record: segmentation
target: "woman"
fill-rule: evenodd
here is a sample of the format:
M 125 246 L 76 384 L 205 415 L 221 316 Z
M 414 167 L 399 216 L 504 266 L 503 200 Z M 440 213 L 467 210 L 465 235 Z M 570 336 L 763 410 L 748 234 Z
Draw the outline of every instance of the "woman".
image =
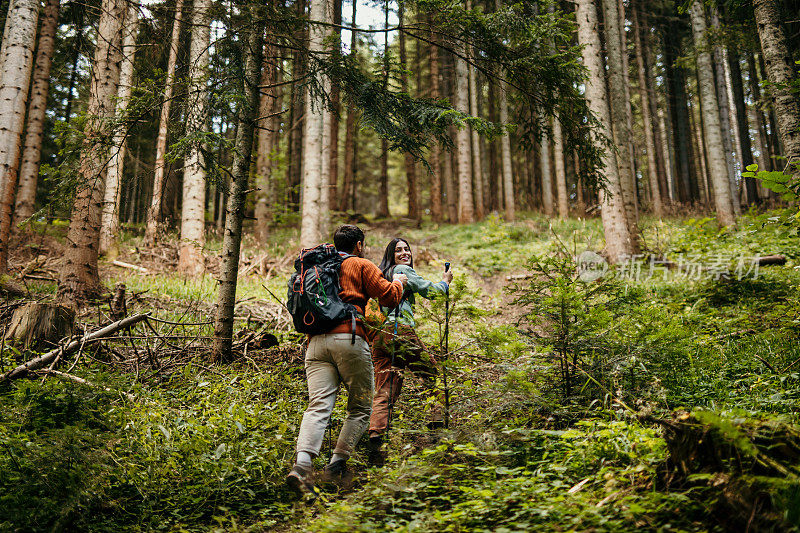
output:
M 403 299 L 399 307 L 393 309 L 381 307 L 385 320 L 373 339 L 372 352 L 376 383 L 369 430 L 369 464 L 382 465 L 386 456 L 381 450 L 383 436 L 389 425 L 393 407 L 399 396 L 403 381 L 402 368 L 409 368 L 421 377 L 427 389 L 434 395 L 436 371 L 435 361 L 415 332 L 414 307 L 416 294 L 429 299 L 448 291 L 453 275 L 451 271 L 444 272 L 442 281 L 435 283 L 425 279 L 415 272 L 410 244 L 403 238 L 394 238 L 388 244 L 379 267 L 385 278 L 391 280 L 394 274 L 404 274 L 408 279 Z M 433 424 L 441 423 L 441 415 L 438 411 L 433 414 Z

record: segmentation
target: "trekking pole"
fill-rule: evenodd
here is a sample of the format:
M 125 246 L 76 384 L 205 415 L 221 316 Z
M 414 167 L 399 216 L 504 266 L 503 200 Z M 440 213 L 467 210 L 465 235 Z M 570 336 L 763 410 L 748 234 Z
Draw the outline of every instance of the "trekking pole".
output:
M 393 397 L 394 380 L 395 374 L 394 370 L 396 351 L 398 332 L 398 327 L 400 306 L 405 298 L 402 298 L 400 303 L 394 311 L 395 318 L 394 325 L 394 334 L 392 344 L 392 352 L 389 373 L 390 371 L 390 379 L 388 415 L 386 431 L 385 432 L 385 437 L 388 441 L 389 428 L 390 428 L 393 411 L 393 406 L 394 402 Z
M 444 424 L 445 428 L 449 428 L 449 390 L 447 382 L 447 365 L 445 360 L 443 358 L 442 365 L 442 374 L 445 396 L 445 417 Z M 449 348 L 448 344 L 449 340 L 449 320 L 450 316 L 449 307 L 449 284 L 445 292 L 446 299 L 445 302 L 445 320 L 444 343 L 444 353 L 445 357 L 449 352 Z M 443 267 L 446 273 L 450 267 L 450 262 L 445 262 Z

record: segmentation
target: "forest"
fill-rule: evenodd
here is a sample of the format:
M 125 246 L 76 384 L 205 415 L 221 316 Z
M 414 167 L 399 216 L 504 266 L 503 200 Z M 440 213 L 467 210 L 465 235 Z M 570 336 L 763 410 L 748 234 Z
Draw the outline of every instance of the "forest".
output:
M 0 531 L 327 531 L 800 531 L 800 1 L 785 0 L 0 0 L 0 466 Z M 323 327 L 316 319 L 338 304 L 340 313 Z

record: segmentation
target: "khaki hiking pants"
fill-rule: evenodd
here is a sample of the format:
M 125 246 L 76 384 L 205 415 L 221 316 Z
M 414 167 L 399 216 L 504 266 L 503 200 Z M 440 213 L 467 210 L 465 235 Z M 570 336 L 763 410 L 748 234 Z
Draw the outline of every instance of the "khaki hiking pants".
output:
M 370 348 L 367 342 L 359 336 L 355 336 L 355 344 L 351 344 L 352 336 L 349 332 L 313 336 L 308 345 L 305 358 L 305 367 L 309 397 L 309 404 L 302 419 L 296 448 L 297 452 L 306 452 L 314 456 L 319 455 L 328 423 L 335 404 L 340 384 L 343 383 L 348 391 L 347 413 L 333 452 L 347 456 L 351 454 L 354 447 L 365 431 L 369 423 L 374 387 L 374 376 Z

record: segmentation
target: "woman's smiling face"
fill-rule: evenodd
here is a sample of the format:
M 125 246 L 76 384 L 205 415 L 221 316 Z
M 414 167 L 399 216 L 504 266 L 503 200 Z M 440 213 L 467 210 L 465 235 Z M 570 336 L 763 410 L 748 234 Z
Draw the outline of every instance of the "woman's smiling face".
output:
M 406 265 L 411 266 L 412 256 L 410 247 L 407 242 L 401 240 L 396 243 L 395 248 L 395 263 L 399 265 Z

